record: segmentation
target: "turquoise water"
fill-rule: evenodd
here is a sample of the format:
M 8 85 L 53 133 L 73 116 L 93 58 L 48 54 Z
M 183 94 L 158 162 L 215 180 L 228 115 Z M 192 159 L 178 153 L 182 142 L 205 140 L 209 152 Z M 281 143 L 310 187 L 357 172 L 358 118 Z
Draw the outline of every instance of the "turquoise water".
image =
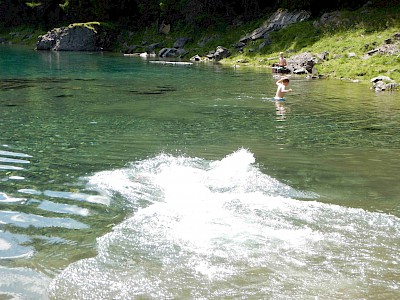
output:
M 37 52 L 30 49 L 0 46 L 0 278 L 0 298 L 35 299 L 397 299 L 400 295 L 400 203 L 399 166 L 400 160 L 400 103 L 398 93 L 375 94 L 365 86 L 345 81 L 292 79 L 289 85 L 293 90 L 285 102 L 270 101 L 275 93 L 275 80 L 269 72 L 199 65 L 185 66 L 159 64 L 118 54 Z

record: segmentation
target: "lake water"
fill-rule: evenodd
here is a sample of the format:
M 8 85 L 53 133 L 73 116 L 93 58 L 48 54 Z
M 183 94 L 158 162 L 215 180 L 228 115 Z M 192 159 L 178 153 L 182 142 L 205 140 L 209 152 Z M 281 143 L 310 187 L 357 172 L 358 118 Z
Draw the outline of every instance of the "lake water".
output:
M 400 98 L 398 92 L 377 94 L 364 85 L 336 80 L 311 80 L 293 77 L 289 85 L 293 90 L 285 102 L 274 102 L 275 80 L 269 72 L 204 65 L 181 66 L 157 63 L 118 54 L 38 52 L 20 47 L 0 46 L 0 299 L 398 299 L 400 295 Z

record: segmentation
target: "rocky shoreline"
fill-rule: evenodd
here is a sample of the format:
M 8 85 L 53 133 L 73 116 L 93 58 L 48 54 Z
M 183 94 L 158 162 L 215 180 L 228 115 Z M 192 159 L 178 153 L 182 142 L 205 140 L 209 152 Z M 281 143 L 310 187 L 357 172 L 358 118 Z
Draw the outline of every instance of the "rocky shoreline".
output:
M 74 24 L 67 27 L 55 28 L 43 35 L 39 36 L 36 46 L 36 50 L 67 51 L 110 51 L 117 38 L 122 52 L 126 56 L 156 57 L 160 59 L 189 61 L 193 63 L 218 63 L 229 57 L 233 56 L 232 52 L 242 53 L 247 45 L 257 40 L 261 40 L 258 50 L 272 43 L 270 37 L 271 32 L 280 30 L 290 25 L 308 20 L 312 14 L 306 11 L 291 11 L 279 9 L 250 33 L 243 35 L 234 45 L 226 46 L 221 45 L 209 50 L 208 54 L 202 55 L 198 54 L 188 57 L 189 52 L 186 47 L 192 47 L 193 37 L 185 36 L 176 38 L 171 47 L 164 47 L 165 39 L 154 43 L 143 41 L 141 45 L 129 44 L 119 37 L 117 33 L 106 30 L 97 22 Z M 311 79 L 328 77 L 323 74 L 318 74 L 318 65 L 331 58 L 328 50 L 321 53 L 302 52 L 288 56 L 286 70 L 288 74 L 304 75 Z M 383 45 L 365 45 L 366 52 L 361 59 L 365 60 L 375 55 L 385 55 L 398 56 L 400 52 L 400 33 L 396 33 L 392 36 L 386 38 Z M 376 76 L 370 80 L 372 89 L 377 92 L 397 90 L 400 85 L 387 76 Z M 322 14 L 319 20 L 314 21 L 313 26 L 316 28 L 324 26 L 337 26 L 342 22 L 346 22 L 339 11 Z M 159 29 L 160 37 L 168 35 L 171 31 L 169 26 L 162 24 Z M 232 61 L 235 67 L 248 64 L 245 58 Z M 198 44 L 217 37 L 210 36 L 204 38 L 204 41 L 197 41 Z M 350 59 L 356 53 L 345 53 Z M 4 38 L 0 43 L 5 43 Z

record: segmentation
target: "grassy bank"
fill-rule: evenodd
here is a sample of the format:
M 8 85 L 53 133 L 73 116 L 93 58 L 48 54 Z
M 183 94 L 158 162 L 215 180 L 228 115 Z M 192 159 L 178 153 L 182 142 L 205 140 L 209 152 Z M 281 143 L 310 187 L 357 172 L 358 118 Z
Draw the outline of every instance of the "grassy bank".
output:
M 188 52 L 187 59 L 196 54 L 203 56 L 220 45 L 230 49 L 232 56 L 220 62 L 226 65 L 231 65 L 253 67 L 269 67 L 275 62 L 279 52 L 284 51 L 288 57 L 304 52 L 309 52 L 315 55 L 325 52 L 329 53 L 327 60 L 320 60 L 317 66 L 318 73 L 334 78 L 342 78 L 367 82 L 373 77 L 380 75 L 388 76 L 400 84 L 400 52 L 393 55 L 385 54 L 375 54 L 367 57 L 366 53 L 384 44 L 386 39 L 390 38 L 396 33 L 400 33 L 400 6 L 390 7 L 391 8 L 373 9 L 362 9 L 355 11 L 341 11 L 340 22 L 323 25 L 319 27 L 313 26 L 314 19 L 289 26 L 284 29 L 270 33 L 271 44 L 259 50 L 263 40 L 250 41 L 240 54 L 233 46 L 243 36 L 249 33 L 262 24 L 263 20 L 257 20 L 238 26 L 231 26 L 224 24 L 205 30 L 194 30 L 190 28 L 173 28 L 167 36 L 158 34 L 156 26 L 150 27 L 138 32 L 131 32 L 126 29 L 121 31 L 119 42 L 116 46 L 116 51 L 122 51 L 122 44 L 129 45 L 139 45 L 137 52 L 146 50 L 143 41 L 148 44 L 161 42 L 164 47 L 171 47 L 177 37 L 188 36 L 192 37 L 193 41 L 184 47 Z M 21 43 L 35 46 L 38 36 L 48 30 L 36 30 L 26 27 L 14 29 L 11 33 L 0 29 L 0 36 L 15 44 Z
M 386 39 L 390 38 L 396 33 L 400 33 L 400 7 L 393 7 L 389 9 L 371 10 L 362 10 L 350 12 L 342 12 L 341 24 L 337 25 L 329 24 L 317 28 L 313 26 L 314 20 L 308 21 L 293 25 L 279 31 L 270 34 L 272 44 L 265 48 L 259 53 L 253 50 L 258 48 L 261 41 L 256 41 L 246 47 L 243 54 L 236 54 L 224 61 L 225 64 L 235 64 L 239 61 L 246 61 L 245 65 L 254 66 L 270 66 L 272 62 L 276 62 L 279 51 L 285 51 L 287 57 L 304 52 L 310 52 L 316 55 L 327 51 L 329 55 L 326 60 L 320 60 L 317 69 L 319 73 L 335 78 L 340 78 L 367 81 L 378 75 L 388 76 L 400 83 L 400 52 L 394 55 L 384 54 L 376 54 L 369 56 L 365 53 L 384 44 Z

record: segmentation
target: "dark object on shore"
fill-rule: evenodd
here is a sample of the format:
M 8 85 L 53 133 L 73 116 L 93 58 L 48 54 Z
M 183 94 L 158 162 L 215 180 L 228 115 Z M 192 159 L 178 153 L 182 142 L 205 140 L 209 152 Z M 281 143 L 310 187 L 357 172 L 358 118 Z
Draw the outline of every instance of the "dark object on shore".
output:
M 287 68 L 284 66 L 278 66 L 277 64 L 273 64 L 272 67 L 272 73 L 283 74 L 288 74 L 292 72 Z

